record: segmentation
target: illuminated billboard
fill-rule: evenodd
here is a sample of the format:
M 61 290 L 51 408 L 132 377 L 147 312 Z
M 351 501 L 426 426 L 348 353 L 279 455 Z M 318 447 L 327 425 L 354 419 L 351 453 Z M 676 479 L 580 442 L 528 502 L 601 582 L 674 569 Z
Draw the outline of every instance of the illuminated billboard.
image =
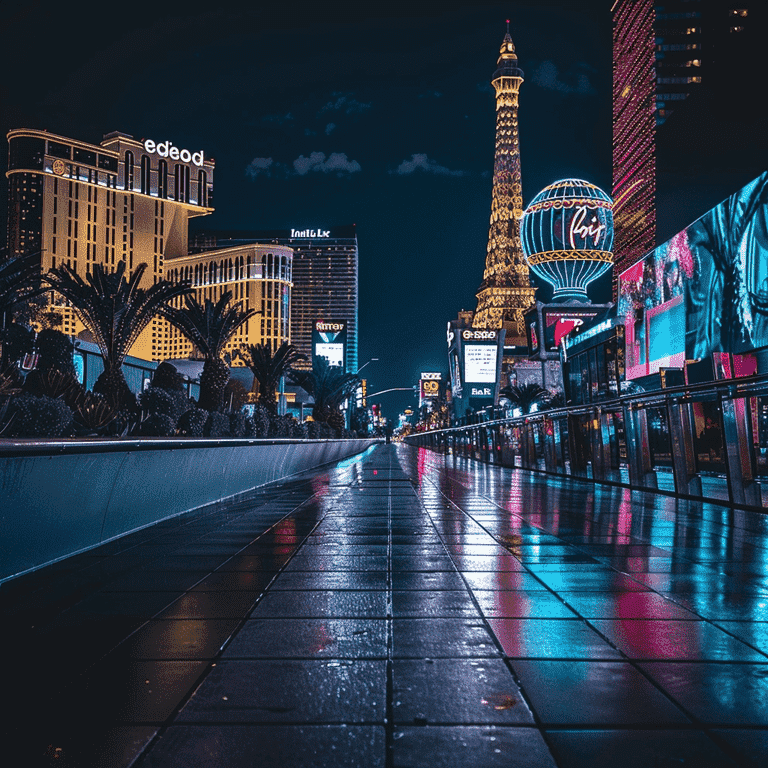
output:
M 313 358 L 322 357 L 326 359 L 331 366 L 335 366 L 346 369 L 347 321 L 327 321 L 319 320 L 314 323 L 312 344 Z
M 439 398 L 442 376 L 439 372 L 421 372 L 419 389 L 420 399 L 419 403 L 420 407 L 427 401 Z
M 481 401 L 477 406 L 494 403 L 497 393 L 503 347 L 503 332 L 492 330 L 464 329 L 460 332 L 463 366 L 464 395 L 472 401 Z
M 627 378 L 655 372 L 662 366 L 681 367 L 686 359 L 700 359 L 717 352 L 740 354 L 768 345 L 768 173 L 764 173 L 752 182 L 626 270 L 619 276 L 618 313 L 625 321 L 627 332 Z

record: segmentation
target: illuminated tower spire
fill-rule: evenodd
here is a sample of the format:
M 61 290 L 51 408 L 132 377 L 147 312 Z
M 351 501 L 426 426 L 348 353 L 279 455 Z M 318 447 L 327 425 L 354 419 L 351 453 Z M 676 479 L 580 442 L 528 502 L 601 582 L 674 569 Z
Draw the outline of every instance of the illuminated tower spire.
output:
M 509 343 L 525 344 L 525 327 L 523 314 L 534 302 L 535 289 L 530 286 L 528 267 L 520 245 L 519 220 L 523 211 L 517 110 L 519 89 L 523 81 L 523 72 L 518 68 L 514 45 L 509 32 L 509 20 L 507 20 L 507 32 L 502 43 L 496 70 L 491 81 L 496 93 L 496 137 L 491 214 L 486 262 L 482 283 L 477 294 L 478 304 L 472 327 L 492 329 L 506 328 Z

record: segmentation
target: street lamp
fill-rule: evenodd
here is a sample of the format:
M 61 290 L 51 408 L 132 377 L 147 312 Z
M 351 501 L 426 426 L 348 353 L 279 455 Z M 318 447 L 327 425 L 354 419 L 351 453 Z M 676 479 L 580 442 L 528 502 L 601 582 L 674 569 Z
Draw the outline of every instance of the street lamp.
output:
M 355 374 L 355 375 L 359 374 L 362 369 L 372 362 L 380 361 L 379 360 L 379 358 L 372 358 L 361 366 L 358 369 Z

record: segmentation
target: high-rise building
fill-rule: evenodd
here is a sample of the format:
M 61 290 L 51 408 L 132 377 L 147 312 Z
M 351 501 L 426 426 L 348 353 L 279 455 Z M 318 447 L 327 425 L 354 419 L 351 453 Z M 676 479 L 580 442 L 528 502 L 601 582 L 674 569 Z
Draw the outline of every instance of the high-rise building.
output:
M 617 277 L 625 267 L 635 262 L 655 246 L 655 203 L 656 165 L 655 142 L 656 120 L 655 115 L 654 14 L 653 0 L 617 0 L 613 9 L 613 157 L 614 247 L 613 294 L 615 299 Z
M 346 370 L 355 373 L 358 369 L 358 243 L 354 225 L 328 229 L 302 229 L 259 231 L 201 232 L 196 235 L 191 250 L 198 253 L 214 249 L 252 244 L 288 246 L 293 252 L 291 305 L 290 310 L 290 340 L 307 359 L 295 367 L 310 367 L 312 357 L 312 337 L 315 321 L 346 322 L 347 341 Z
M 234 302 L 246 310 L 256 309 L 258 314 L 239 327 L 223 351 L 229 354 L 232 366 L 245 366 L 245 360 L 237 354 L 244 346 L 259 343 L 269 344 L 273 351 L 285 341 L 290 341 L 290 320 L 293 250 L 287 247 L 273 244 L 265 245 L 256 244 L 232 247 L 174 258 L 166 263 L 166 278 L 172 281 L 189 281 L 195 290 L 195 297 L 202 306 L 206 299 L 216 303 L 227 290 L 232 293 Z M 169 330 L 169 359 L 180 359 L 193 356 L 195 352 L 191 343 L 179 330 L 172 326 Z M 175 306 L 183 306 L 184 301 L 181 297 L 174 300 Z
M 746 115 L 753 107 L 765 33 L 766 3 L 748 0 L 615 0 L 613 7 L 613 187 L 615 234 L 614 299 L 617 275 L 665 239 L 703 213 L 764 168 L 757 156 L 765 132 Z M 755 160 L 752 168 L 746 168 L 742 158 L 736 158 L 742 144 L 748 146 Z M 692 204 L 680 205 L 680 195 L 690 196 Z
M 491 212 L 487 253 L 483 280 L 477 294 L 478 302 L 472 326 L 479 329 L 506 329 L 506 344 L 524 345 L 526 336 L 524 313 L 534 303 L 535 290 L 530 283 L 528 266 L 524 258 L 520 242 L 519 220 L 523 210 L 521 178 L 518 117 L 518 97 L 524 74 L 519 68 L 513 42 L 508 29 L 501 46 L 496 70 L 491 81 L 496 93 L 496 138 Z
M 108 133 L 99 146 L 37 130 L 22 129 L 9 132 L 9 202 L 8 249 L 11 256 L 39 252 L 42 273 L 66 263 L 83 278 L 97 263 L 111 270 L 124 259 L 128 275 L 142 263 L 147 265 L 141 287 L 146 288 L 161 279 L 190 281 L 199 302 L 218 300 L 228 289 L 243 308 L 261 312 L 241 327 L 224 350 L 232 355 L 232 365 L 245 364 L 234 354 L 241 346 L 268 341 L 274 348 L 290 338 L 290 316 L 293 250 L 280 245 L 244 246 L 190 256 L 188 252 L 188 219 L 212 213 L 214 163 L 203 152 L 177 148 L 171 141 L 137 140 L 121 132 Z M 195 354 L 192 345 L 180 331 L 159 316 L 144 330 L 131 351 L 132 356 L 153 361 L 184 358 Z M 84 330 L 74 310 L 59 296 L 50 295 L 51 308 L 62 318 L 61 331 L 73 337 Z M 177 306 L 184 304 L 181 298 L 174 300 Z
M 123 259 L 129 274 L 143 262 L 147 267 L 141 287 L 146 288 L 165 276 L 167 259 L 187 254 L 188 219 L 211 213 L 214 163 L 203 152 L 178 148 L 168 141 L 139 141 L 121 132 L 108 133 L 100 144 L 96 145 L 38 130 L 18 129 L 8 133 L 9 149 L 8 176 L 9 184 L 8 251 L 11 256 L 39 253 L 42 273 L 66 263 L 82 277 L 98 263 L 112 270 Z M 162 361 L 172 356 L 172 334 L 166 321 L 156 318 L 142 333 L 130 353 L 144 360 Z M 73 309 L 54 294 L 50 300 L 62 320 L 61 331 L 75 337 L 83 328 Z

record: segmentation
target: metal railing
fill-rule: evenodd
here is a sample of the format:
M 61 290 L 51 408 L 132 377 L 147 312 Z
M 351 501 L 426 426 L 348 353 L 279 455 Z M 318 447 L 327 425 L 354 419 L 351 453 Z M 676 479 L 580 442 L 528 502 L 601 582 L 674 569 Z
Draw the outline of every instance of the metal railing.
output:
M 768 507 L 768 374 L 626 395 L 585 405 L 548 410 L 514 418 L 505 418 L 411 435 L 404 439 L 407 443 L 495 464 L 655 490 L 693 498 L 711 499 L 749 508 Z

